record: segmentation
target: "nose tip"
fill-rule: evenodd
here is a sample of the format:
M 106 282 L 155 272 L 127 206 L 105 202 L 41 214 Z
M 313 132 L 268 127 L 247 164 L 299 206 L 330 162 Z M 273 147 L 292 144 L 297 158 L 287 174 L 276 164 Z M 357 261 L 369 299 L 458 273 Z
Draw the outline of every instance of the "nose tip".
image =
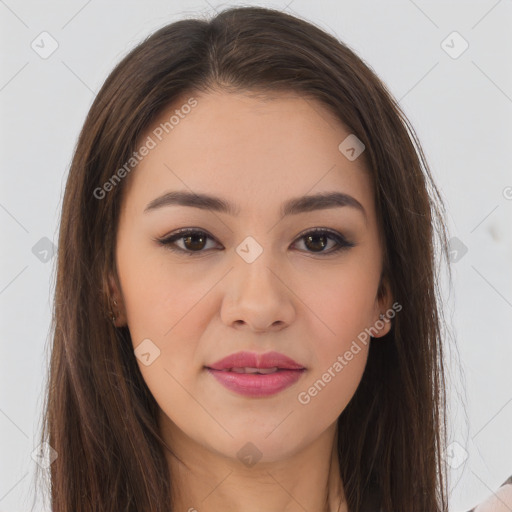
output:
M 292 323 L 295 315 L 295 309 L 292 296 L 289 292 L 289 287 L 283 284 L 283 280 L 270 268 L 262 255 L 258 260 L 250 264 L 241 261 L 235 273 L 228 279 L 224 281 L 225 287 L 225 296 L 222 306 L 221 316 L 225 324 L 238 329 L 247 328 L 255 333 L 274 332 L 279 331 Z

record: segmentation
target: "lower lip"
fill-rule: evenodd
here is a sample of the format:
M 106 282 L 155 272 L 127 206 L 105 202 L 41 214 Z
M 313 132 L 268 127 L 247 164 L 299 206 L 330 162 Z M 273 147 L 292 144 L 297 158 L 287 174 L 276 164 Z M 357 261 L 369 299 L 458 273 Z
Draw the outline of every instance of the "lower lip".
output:
M 275 394 L 283 390 L 292 385 L 300 379 L 305 370 L 280 370 L 271 374 L 252 374 L 228 372 L 206 368 L 211 375 L 219 382 L 228 389 L 244 396 L 257 397 L 263 397 Z

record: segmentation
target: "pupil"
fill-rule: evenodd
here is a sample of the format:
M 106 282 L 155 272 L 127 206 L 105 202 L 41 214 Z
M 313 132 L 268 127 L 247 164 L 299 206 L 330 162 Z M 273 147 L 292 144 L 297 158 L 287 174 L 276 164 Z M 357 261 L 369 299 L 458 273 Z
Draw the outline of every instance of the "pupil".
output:
M 326 248 L 324 247 L 326 246 L 325 239 L 327 238 L 326 235 L 309 235 L 305 238 L 307 238 L 306 243 L 307 246 L 309 241 L 316 239 L 314 238 L 322 239 L 323 241 L 320 245 L 320 249 Z M 318 244 L 314 244 L 312 245 L 316 245 Z
M 199 246 L 194 247 L 194 245 L 193 243 L 191 248 L 190 245 L 188 248 L 193 250 L 198 249 L 202 249 L 204 245 L 204 238 L 206 238 L 202 235 L 189 235 L 185 237 L 184 236 L 185 244 L 187 247 L 187 242 L 196 238 L 198 238 L 203 241 L 201 242 L 203 243 L 200 242 Z

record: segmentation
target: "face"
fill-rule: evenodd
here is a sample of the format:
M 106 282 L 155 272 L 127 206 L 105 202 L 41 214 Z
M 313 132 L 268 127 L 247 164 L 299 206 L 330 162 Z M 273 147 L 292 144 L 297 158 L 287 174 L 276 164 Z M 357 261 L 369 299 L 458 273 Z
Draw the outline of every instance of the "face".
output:
M 374 326 L 391 302 L 378 294 L 382 268 L 382 251 L 370 177 L 361 156 L 351 162 L 337 147 L 351 133 L 319 103 L 288 93 L 263 100 L 243 93 L 212 93 L 194 96 L 194 108 L 182 108 L 190 97 L 183 98 L 157 120 L 139 143 L 152 147 L 126 179 L 116 246 L 117 283 L 112 278 L 111 286 L 120 308 L 117 325 L 128 325 L 139 368 L 161 411 L 161 426 L 179 454 L 180 446 L 191 445 L 232 459 L 249 442 L 260 450 L 262 462 L 282 459 L 307 446 L 332 427 L 356 391 L 366 363 L 369 345 L 360 341 L 366 328 Z M 222 384 L 208 367 L 239 350 L 260 354 L 275 351 L 296 361 L 304 370 L 278 370 L 287 377 L 274 375 L 274 384 L 294 374 L 293 384 L 274 392 L 268 375 L 233 377 L 262 382 L 267 394 L 247 394 Z M 283 215 L 282 208 L 298 198 L 339 193 L 337 201 L 297 203 Z M 193 195 L 197 206 L 158 199 L 171 191 Z M 230 207 L 224 211 L 217 200 L 198 208 L 198 195 L 214 196 Z M 373 333 L 378 338 L 388 332 L 389 323 L 379 322 Z M 179 114 L 167 134 L 161 127 L 178 109 Z M 193 233 L 177 233 L 186 229 Z

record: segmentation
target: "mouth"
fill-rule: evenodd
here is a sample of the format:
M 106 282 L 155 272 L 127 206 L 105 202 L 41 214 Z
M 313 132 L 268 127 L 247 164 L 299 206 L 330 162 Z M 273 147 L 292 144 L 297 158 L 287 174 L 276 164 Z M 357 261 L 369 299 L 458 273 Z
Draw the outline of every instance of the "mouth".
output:
M 253 352 L 241 351 L 230 355 L 205 367 L 208 373 L 219 383 L 232 392 L 249 397 L 264 397 L 276 394 L 296 383 L 307 370 L 301 364 L 284 354 L 273 351 L 261 354 Z
M 301 370 L 305 368 L 302 365 L 284 354 L 275 351 L 267 352 L 262 354 L 254 352 L 241 351 L 230 355 L 214 363 L 207 365 L 209 369 L 239 373 L 270 373 L 282 370 Z
M 297 369 L 281 368 L 275 367 L 269 368 L 237 367 L 222 369 L 214 369 L 210 367 L 205 367 L 208 373 L 214 377 L 216 381 L 230 391 L 243 396 L 253 398 L 261 398 L 274 395 L 297 383 L 306 371 L 305 368 Z
M 276 373 L 282 371 L 300 371 L 305 369 L 294 369 L 273 367 L 271 368 L 265 368 L 243 367 L 237 367 L 221 369 L 216 369 L 208 367 L 204 367 L 206 368 L 215 371 L 225 372 L 229 372 L 241 374 L 259 374 L 264 375 Z

